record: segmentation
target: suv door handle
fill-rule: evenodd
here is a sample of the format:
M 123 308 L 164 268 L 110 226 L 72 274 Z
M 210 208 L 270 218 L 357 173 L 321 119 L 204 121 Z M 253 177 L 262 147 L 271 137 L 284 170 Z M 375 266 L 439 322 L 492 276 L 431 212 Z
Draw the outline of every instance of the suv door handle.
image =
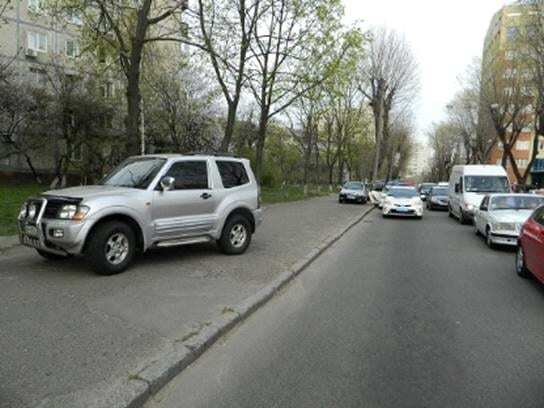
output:
M 212 197 L 212 195 L 208 193 L 204 192 L 206 193 L 202 193 L 200 197 L 205 200 L 206 200 Z

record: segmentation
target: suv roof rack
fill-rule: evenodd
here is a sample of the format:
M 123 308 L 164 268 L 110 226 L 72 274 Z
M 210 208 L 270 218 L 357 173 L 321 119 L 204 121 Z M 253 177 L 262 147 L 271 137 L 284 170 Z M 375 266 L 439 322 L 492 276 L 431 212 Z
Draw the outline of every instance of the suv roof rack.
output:
M 185 154 L 188 155 L 202 155 L 206 156 L 223 157 L 239 158 L 241 157 L 237 155 L 232 153 L 224 152 L 210 152 L 204 151 L 202 152 L 190 152 Z

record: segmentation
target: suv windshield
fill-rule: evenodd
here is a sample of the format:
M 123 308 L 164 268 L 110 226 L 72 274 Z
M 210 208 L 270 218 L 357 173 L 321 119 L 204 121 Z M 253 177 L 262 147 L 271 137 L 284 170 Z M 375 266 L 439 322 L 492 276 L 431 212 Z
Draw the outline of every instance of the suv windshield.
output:
M 449 191 L 447 187 L 442 187 L 438 188 L 434 187 L 433 189 L 432 187 L 431 194 L 434 196 L 447 196 Z
M 522 210 L 524 209 L 531 210 L 535 209 L 544 204 L 544 197 L 539 197 L 537 196 L 533 197 L 510 195 L 512 196 L 507 196 L 493 197 L 491 201 L 490 210 Z
M 414 188 L 391 188 L 389 192 L 388 193 L 389 196 L 396 198 L 413 198 L 418 196 L 417 190 Z
M 509 192 L 509 186 L 507 177 L 503 176 L 465 176 L 465 192 L 486 193 L 502 193 Z
M 104 185 L 142 189 L 146 189 L 165 163 L 167 159 L 157 158 L 132 158 L 123 162 L 105 177 L 100 184 Z
M 356 182 L 349 182 L 344 185 L 344 188 L 350 190 L 363 190 L 364 186 L 362 183 Z

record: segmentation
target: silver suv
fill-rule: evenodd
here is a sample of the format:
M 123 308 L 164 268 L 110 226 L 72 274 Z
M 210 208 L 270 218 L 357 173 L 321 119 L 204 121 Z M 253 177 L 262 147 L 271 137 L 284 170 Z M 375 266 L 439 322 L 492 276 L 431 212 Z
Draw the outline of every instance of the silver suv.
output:
M 75 255 L 84 254 L 99 274 L 109 275 L 121 272 L 129 266 L 135 255 L 153 247 L 167 247 L 216 241 L 225 254 L 242 254 L 250 244 L 252 234 L 262 220 L 259 189 L 248 160 L 225 156 L 201 155 L 150 155 L 129 158 L 116 168 L 98 185 L 69 188 L 47 192 L 38 197 L 29 198 L 22 206 L 18 219 L 21 244 L 35 248 L 44 258 L 58 260 Z

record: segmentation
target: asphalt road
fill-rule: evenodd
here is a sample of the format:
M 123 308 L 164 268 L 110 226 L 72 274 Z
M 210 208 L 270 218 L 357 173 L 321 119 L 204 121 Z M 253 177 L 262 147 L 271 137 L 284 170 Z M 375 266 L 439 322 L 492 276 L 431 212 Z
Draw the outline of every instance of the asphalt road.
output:
M 85 407 L 99 395 L 107 400 L 108 395 L 117 393 L 121 384 L 148 364 L 161 356 L 189 333 L 193 333 L 221 316 L 225 307 L 238 305 L 275 279 L 328 237 L 353 222 L 366 209 L 359 205 L 338 205 L 335 195 L 299 202 L 274 205 L 266 208 L 264 222 L 258 229 L 247 252 L 243 256 L 231 257 L 221 254 L 213 244 L 150 251 L 138 259 L 131 269 L 120 275 L 105 277 L 95 275 L 81 258 L 58 262 L 45 261 L 29 248 L 17 247 L 0 252 L 0 408 L 27 408 L 34 407 L 73 408 L 73 400 Z
M 489 250 L 471 227 L 459 225 L 442 213 L 427 213 L 422 221 L 383 219 L 375 212 L 337 243 L 280 294 L 210 350 L 147 403 L 147 408 L 213 407 L 427 407 L 544 407 L 544 289 L 537 282 L 520 280 L 514 273 L 514 252 Z

